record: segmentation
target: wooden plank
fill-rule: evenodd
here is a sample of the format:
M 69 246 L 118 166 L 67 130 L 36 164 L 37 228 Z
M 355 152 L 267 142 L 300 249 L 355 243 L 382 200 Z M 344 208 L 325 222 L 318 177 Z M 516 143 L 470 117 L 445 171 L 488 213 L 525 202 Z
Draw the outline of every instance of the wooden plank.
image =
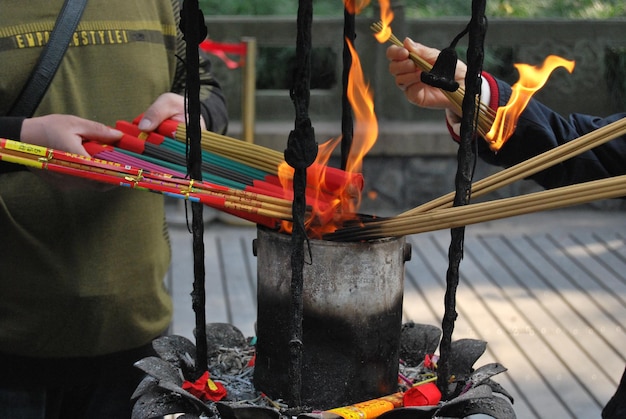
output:
M 571 303 L 572 307 L 579 311 L 584 308 L 586 314 L 581 315 L 585 318 L 594 320 L 589 325 L 593 328 L 595 323 L 607 327 L 605 335 L 609 343 L 623 341 L 623 334 L 621 337 L 618 329 L 626 315 L 626 310 L 611 290 L 604 289 L 584 272 L 580 270 L 562 250 L 555 250 L 549 253 L 544 253 L 543 257 L 549 262 L 552 274 L 546 277 L 557 287 L 563 297 L 568 299 Z M 533 245 L 538 252 L 544 247 L 548 247 L 555 241 L 547 237 L 538 236 L 531 241 Z M 611 344 L 619 354 L 623 351 L 617 345 Z
M 239 328 L 245 336 L 255 336 L 254 326 L 257 314 L 256 307 L 256 264 L 252 252 L 252 235 L 247 232 L 243 235 L 244 231 L 237 230 L 230 232 L 224 232 L 215 238 L 219 252 L 222 286 L 225 291 L 227 304 L 228 322 Z
M 538 246 L 533 246 L 520 234 L 503 241 L 504 235 L 480 236 L 475 241 L 470 234 L 465 245 L 466 253 L 461 268 L 463 280 L 475 282 L 476 275 L 490 278 L 491 283 L 477 282 L 473 290 L 474 296 L 470 298 L 461 290 L 458 295 L 458 309 L 460 316 L 454 333 L 457 338 L 466 337 L 481 338 L 487 341 L 493 356 L 510 370 L 506 378 L 517 402 L 515 407 L 519 417 L 544 417 L 548 415 L 559 417 L 597 417 L 603 405 L 613 393 L 624 365 L 612 348 L 607 348 L 599 333 L 607 327 L 600 325 L 597 331 L 585 316 L 589 313 L 580 313 L 574 309 L 587 303 L 580 294 L 563 296 L 558 288 L 546 286 L 550 279 L 557 277 L 552 266 L 554 262 L 543 260 L 536 254 L 524 259 L 524 251 L 536 251 Z M 440 279 L 445 277 L 447 262 L 446 254 L 449 237 L 438 233 L 410 237 L 413 249 L 413 259 L 406 264 L 405 319 L 438 325 L 441 317 L 444 286 Z M 499 328 L 491 322 L 490 330 L 478 334 L 463 320 L 463 315 L 484 320 L 486 316 L 497 316 L 503 319 Z M 620 257 L 613 255 L 617 251 L 623 251 L 613 239 L 611 246 L 613 269 L 619 270 Z M 513 340 L 508 342 L 497 336 L 498 332 L 509 335 Z M 595 359 L 609 359 L 606 363 L 598 364 Z M 475 294 L 484 293 L 483 303 Z M 522 245 L 522 250 L 516 249 L 512 242 Z M 509 366 L 506 358 L 499 357 L 500 352 L 509 357 Z M 502 249 L 499 259 L 492 256 Z M 439 242 L 439 250 L 433 247 L 433 242 Z M 531 406 L 542 406 L 541 413 Z M 481 320 L 480 327 L 484 329 L 487 323 Z M 501 295 L 495 294 L 491 286 L 495 287 Z M 477 309 L 481 304 L 489 309 Z M 553 248 L 546 253 L 559 252 Z M 547 405 L 557 410 L 546 410 Z M 542 274 L 546 269 L 550 274 Z M 533 278 L 529 286 L 529 277 Z
M 571 415 L 575 417 L 586 417 L 590 414 L 597 414 L 604 402 L 603 398 L 607 392 L 613 391 L 614 385 L 608 377 L 602 375 L 597 383 L 591 383 L 586 375 L 587 370 L 581 370 L 580 366 L 588 366 L 593 355 L 585 351 L 578 345 L 576 336 L 566 333 L 557 333 L 561 330 L 567 330 L 567 325 L 550 311 L 553 301 L 558 298 L 558 293 L 549 293 L 531 286 L 525 285 L 534 272 L 530 271 L 522 273 L 519 267 L 514 271 L 506 271 L 508 266 L 516 253 L 507 252 L 502 237 L 482 238 L 488 252 L 475 255 L 485 262 L 484 274 L 502 293 L 507 305 L 515 309 L 515 316 L 524 319 L 522 330 L 513 321 L 509 321 L 509 332 L 514 336 L 518 344 L 525 351 L 525 356 L 531 358 L 554 393 L 556 399 L 569 409 Z M 489 256 L 499 252 L 499 267 L 489 264 Z M 475 245 L 467 248 L 467 252 L 475 252 L 481 248 Z M 506 319 L 506 312 L 496 311 L 497 315 L 502 316 Z M 541 269 L 541 265 L 537 264 L 536 268 Z M 598 388 L 602 386 L 600 394 Z
M 583 251 L 590 255 L 597 263 L 601 265 L 607 270 L 620 282 L 622 293 L 626 284 L 626 246 L 623 239 L 617 234 L 598 234 L 594 232 L 587 232 L 575 231 L 570 234 L 570 237 L 577 246 Z
M 495 286 L 484 281 L 483 273 L 478 267 L 475 260 L 467 253 L 468 249 L 477 247 L 478 243 L 473 241 L 469 235 L 465 247 L 465 256 L 461 265 L 461 281 L 457 295 L 458 310 L 476 324 L 475 328 L 482 339 L 486 341 L 495 360 L 509 369 L 508 374 L 511 380 L 518 383 L 516 398 L 523 398 L 526 402 L 535 406 L 541 406 L 540 416 L 571 417 L 572 413 L 567 403 L 559 400 L 559 393 L 550 377 L 546 375 L 542 367 L 552 361 L 550 351 L 533 338 L 526 331 L 530 329 L 530 325 L 502 296 Z M 439 242 L 442 250 L 447 248 L 449 240 Z
M 440 326 L 443 309 L 443 289 L 438 280 L 442 272 L 429 261 L 428 254 L 426 247 L 431 245 L 429 239 L 430 233 L 418 236 L 412 236 L 406 239 L 411 244 L 412 250 L 411 260 L 405 263 L 405 285 L 403 306 L 404 314 L 404 321 L 412 321 L 418 323 Z

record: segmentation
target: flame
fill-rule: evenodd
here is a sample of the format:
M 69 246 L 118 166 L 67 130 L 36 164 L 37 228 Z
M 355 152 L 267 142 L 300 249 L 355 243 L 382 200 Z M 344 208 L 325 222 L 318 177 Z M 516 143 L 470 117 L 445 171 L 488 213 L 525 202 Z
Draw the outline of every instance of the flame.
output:
M 570 73 L 573 71 L 575 62 L 553 55 L 549 55 L 544 61 L 543 65 L 539 67 L 523 64 L 515 64 L 520 76 L 518 82 L 512 86 L 512 93 L 507 105 L 498 108 L 491 129 L 484 137 L 489 143 L 491 150 L 498 151 L 513 133 L 515 130 L 518 118 L 527 105 L 534 93 L 543 87 L 552 71 L 559 67 L 563 67 Z
M 381 18 L 380 22 L 381 24 L 381 29 L 379 32 L 374 34 L 375 38 L 381 43 L 385 43 L 390 38 L 392 33 L 390 25 L 394 18 L 394 14 L 390 6 L 389 0 L 380 0 L 379 2 L 380 8 Z
M 352 14 L 358 14 L 369 5 L 370 1 L 368 0 L 344 0 L 344 6 L 347 11 Z
M 319 146 L 317 159 L 313 165 L 307 169 L 307 187 L 306 196 L 308 212 L 305 223 L 309 237 L 317 238 L 334 231 L 346 221 L 356 219 L 361 202 L 361 188 L 353 175 L 361 173 L 363 159 L 376 142 L 378 135 L 378 123 L 374 110 L 373 95 L 363 73 L 359 56 L 350 40 L 345 39 L 352 57 L 346 92 L 354 114 L 354 129 L 351 148 L 346 160 L 346 175 L 344 183 L 337 185 L 337 177 L 332 177 L 329 173 L 328 162 L 333 152 L 340 143 L 342 136 L 331 139 Z M 292 182 L 294 170 L 284 161 L 279 167 L 278 174 L 286 199 L 293 199 Z M 386 25 L 387 38 L 392 34 L 389 25 L 393 19 L 388 0 L 380 0 L 381 20 Z M 358 14 L 369 4 L 369 0 L 344 0 L 345 8 L 351 13 Z M 292 233 L 293 223 L 283 221 L 281 225 L 281 231 Z
M 348 175 L 344 184 L 340 185 L 331 185 L 327 176 L 328 168 L 327 164 L 333 152 L 341 140 L 341 136 L 327 141 L 319 146 L 318 155 L 314 164 L 307 169 L 307 204 L 310 209 L 310 215 L 306 218 L 305 226 L 311 237 L 320 237 L 324 234 L 335 231 L 345 221 L 355 219 L 361 200 L 360 190 L 351 181 L 351 174 L 357 174 L 361 172 L 363 159 L 376 142 L 378 135 L 378 123 L 374 110 L 373 96 L 370 87 L 363 74 L 360 60 L 356 51 L 351 42 L 347 40 L 352 59 L 347 88 L 347 97 L 351 104 L 354 114 L 354 129 L 351 149 L 346 161 L 345 171 Z M 294 170 L 286 162 L 279 167 L 279 177 L 285 191 L 290 190 Z M 292 232 L 292 222 L 282 222 L 282 231 Z
M 319 237 L 323 234 L 334 231 L 336 227 L 332 221 L 335 217 L 335 213 L 342 207 L 342 194 L 348 187 L 343 185 L 339 188 L 331 186 L 327 178 L 328 162 L 334 150 L 340 142 L 342 136 L 329 140 L 319 146 L 316 160 L 307 170 L 307 183 L 306 198 L 310 213 L 305 220 L 305 227 L 313 237 Z M 285 193 L 284 199 L 293 200 L 292 190 L 293 186 L 292 181 L 295 170 L 284 161 L 278 168 L 278 177 Z M 291 222 L 282 221 L 280 230 L 291 234 L 293 227 Z
M 347 43 L 352 57 L 352 64 L 347 89 L 347 95 L 353 109 L 355 122 L 354 127 L 353 144 L 347 162 L 346 171 L 353 173 L 357 173 L 361 171 L 363 158 L 368 153 L 375 143 L 378 136 L 378 124 L 374 109 L 373 95 L 370 89 L 369 83 L 365 79 L 362 70 L 360 59 L 352 44 L 348 39 Z

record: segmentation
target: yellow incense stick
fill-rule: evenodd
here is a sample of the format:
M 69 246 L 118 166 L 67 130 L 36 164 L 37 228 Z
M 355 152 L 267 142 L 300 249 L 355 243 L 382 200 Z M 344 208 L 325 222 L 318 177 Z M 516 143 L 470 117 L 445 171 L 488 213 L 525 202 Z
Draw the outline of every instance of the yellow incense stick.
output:
M 626 117 L 593 131 L 569 142 L 510 167 L 474 183 L 472 187 L 472 197 L 479 197 L 518 180 L 523 179 L 602 144 L 626 134 Z M 452 192 L 408 211 L 400 215 L 407 215 L 425 212 L 437 208 L 444 208 L 452 206 L 455 194 Z
M 520 196 L 450 208 L 437 209 L 422 213 L 398 216 L 381 221 L 369 223 L 360 228 L 348 228 L 329 235 L 327 239 L 356 240 L 365 240 L 383 237 L 401 236 L 458 227 L 536 212 L 561 208 L 585 203 L 600 199 L 618 198 L 626 195 L 626 175 L 624 175 L 557 188 Z

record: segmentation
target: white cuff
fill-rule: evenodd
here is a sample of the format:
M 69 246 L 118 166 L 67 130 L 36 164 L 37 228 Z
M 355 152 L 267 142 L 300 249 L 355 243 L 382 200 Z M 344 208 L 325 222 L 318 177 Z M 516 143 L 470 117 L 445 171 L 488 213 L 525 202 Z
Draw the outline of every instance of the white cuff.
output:
M 460 136 L 460 132 L 461 118 L 450 110 L 447 107 L 445 111 L 447 123 L 448 123 L 455 135 Z M 489 84 L 485 78 L 481 78 L 481 97 L 480 101 L 484 106 L 489 107 L 491 94 Z

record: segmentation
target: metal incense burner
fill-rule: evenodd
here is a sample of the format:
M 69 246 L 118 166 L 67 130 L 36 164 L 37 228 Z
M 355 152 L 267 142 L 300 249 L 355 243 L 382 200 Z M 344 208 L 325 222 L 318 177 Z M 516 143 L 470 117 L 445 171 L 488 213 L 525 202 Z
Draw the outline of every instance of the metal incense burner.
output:
M 327 409 L 371 399 L 396 392 L 399 362 L 399 346 L 402 317 L 404 263 L 410 259 L 411 246 L 401 237 L 367 242 L 335 242 L 320 240 L 310 240 L 312 260 L 304 266 L 303 307 L 302 404 L 318 409 Z M 259 226 L 254 244 L 254 253 L 257 258 L 257 301 L 258 305 L 256 358 L 254 376 L 254 386 L 272 398 L 285 399 L 289 394 L 290 384 L 288 378 L 291 307 L 290 300 L 291 268 L 291 237 Z

